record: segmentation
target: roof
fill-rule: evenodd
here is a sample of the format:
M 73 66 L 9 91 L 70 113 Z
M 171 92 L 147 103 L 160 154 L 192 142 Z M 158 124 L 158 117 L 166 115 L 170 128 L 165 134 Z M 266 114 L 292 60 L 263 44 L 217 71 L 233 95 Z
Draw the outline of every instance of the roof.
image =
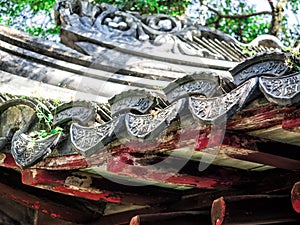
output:
M 1 131 L 1 195 L 12 199 L 28 207 L 74 223 L 119 224 L 137 224 L 157 223 L 162 224 L 192 224 L 197 221 L 207 224 L 245 224 L 274 223 L 280 221 L 299 221 L 297 191 L 300 166 L 298 121 L 299 91 L 299 62 L 292 53 L 283 53 L 281 43 L 275 37 L 263 36 L 247 45 L 242 44 L 229 36 L 210 28 L 199 26 L 164 15 L 144 16 L 128 12 L 122 12 L 108 4 L 92 5 L 86 1 L 69 2 L 63 1 L 56 6 L 56 22 L 62 25 L 61 36 L 62 43 L 52 43 L 0 25 Z M 61 198 L 53 200 L 54 192 Z M 293 187 L 293 193 L 291 202 L 289 195 Z M 43 129 L 53 133 L 47 136 Z

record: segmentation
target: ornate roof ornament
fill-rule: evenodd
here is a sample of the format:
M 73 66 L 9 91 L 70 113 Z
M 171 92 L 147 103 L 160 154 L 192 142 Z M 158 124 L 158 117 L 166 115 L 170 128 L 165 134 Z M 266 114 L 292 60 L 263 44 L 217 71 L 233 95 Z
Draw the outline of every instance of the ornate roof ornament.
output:
M 243 45 L 231 37 L 216 30 L 206 27 L 193 24 L 185 20 L 180 20 L 175 17 L 161 14 L 149 15 L 141 15 L 135 12 L 121 11 L 115 6 L 104 3 L 93 5 L 88 0 L 74 1 L 69 1 L 65 0 L 58 3 L 55 8 L 55 16 L 57 24 L 62 25 L 62 30 L 61 37 L 64 44 L 88 54 L 97 54 L 98 51 L 91 51 L 91 45 L 85 45 L 84 42 L 96 45 L 122 49 L 123 51 L 145 56 L 159 58 L 163 60 L 173 61 L 179 58 L 171 57 L 169 54 L 188 56 L 187 59 L 182 59 L 182 61 L 190 62 L 189 57 L 198 57 L 207 58 L 219 60 L 239 61 L 247 57 L 239 51 Z M 262 52 L 262 50 L 256 47 L 255 52 Z M 125 46 L 131 46 L 129 49 Z M 166 52 L 169 56 L 164 55 Z
M 131 113 L 126 114 L 125 119 L 125 123 L 127 130 L 132 137 L 146 139 L 151 139 L 157 136 L 164 130 L 168 128 L 170 124 L 178 118 L 179 114 L 183 107 L 186 99 L 180 99 L 171 105 L 155 114 L 140 115 L 136 115 Z
M 148 113 L 156 104 L 156 97 L 155 93 L 151 92 L 141 89 L 136 89 L 134 90 L 130 90 L 116 95 L 109 99 L 108 101 L 110 104 L 111 115 L 114 116 L 128 112 L 133 111 L 142 114 Z
M 33 113 L 35 109 L 35 105 L 33 101 L 27 99 L 23 99 L 18 98 L 14 99 L 10 99 L 6 101 L 3 102 L 0 106 L 0 114 L 4 116 L 5 112 L 9 113 L 10 108 L 12 110 L 10 113 L 14 113 L 14 117 L 10 120 L 9 118 L 6 119 L 2 117 L 2 122 L 3 122 L 7 123 L 2 125 L 2 137 L 0 137 L 0 148 L 3 149 L 7 143 L 11 142 L 11 140 L 16 130 L 26 129 L 30 123 L 31 124 L 34 119 L 31 115 L 30 112 L 26 110 L 25 110 L 24 106 L 27 106 L 32 111 L 31 113 Z M 22 115 L 18 118 L 17 114 L 22 114 L 23 109 L 24 110 L 24 114 L 26 114 L 30 117 L 22 117 Z M 21 108 L 14 109 L 16 106 Z
M 74 102 L 66 103 L 64 104 L 56 110 L 54 117 L 53 123 L 54 125 L 58 125 L 67 122 L 71 120 L 75 122 L 76 121 L 81 124 L 89 124 L 90 122 L 95 120 L 97 105 L 91 102 L 76 101 Z
M 277 77 L 263 76 L 259 78 L 259 85 L 260 89 L 268 100 L 275 103 L 279 105 L 291 105 L 295 103 L 299 102 L 300 98 L 300 72 L 280 77 Z
M 80 125 L 76 123 L 72 123 L 70 129 L 70 136 L 73 147 L 81 154 L 87 157 L 90 156 L 96 152 L 101 150 L 106 145 L 111 142 L 115 139 L 115 135 L 118 131 L 124 124 L 124 115 L 114 119 L 104 124 L 100 124 L 96 123 L 89 127 Z
M 189 108 L 193 115 L 197 118 L 206 123 L 211 124 L 215 122 L 219 119 L 225 116 L 226 120 L 242 108 L 252 94 L 255 90 L 257 83 L 258 78 L 252 78 L 240 86 L 230 92 L 220 96 L 207 98 L 203 97 L 195 97 L 193 96 L 189 98 Z
M 11 151 L 12 154 L 17 164 L 23 168 L 26 168 L 34 165 L 40 161 L 44 159 L 52 153 L 52 151 L 57 144 L 60 140 L 61 136 L 61 133 L 54 134 L 42 139 L 36 140 L 34 140 L 29 136 L 25 134 L 21 131 L 17 131 L 14 135 L 12 140 Z
M 256 55 L 251 58 L 249 58 L 230 70 L 229 70 L 234 78 L 235 85 L 239 85 L 249 79 L 253 77 L 257 77 L 262 75 L 281 76 L 285 74 L 290 71 L 290 69 L 286 62 L 287 58 L 291 55 L 287 53 L 277 52 L 266 52 L 261 54 Z
M 179 99 L 194 95 L 201 95 L 207 97 L 211 97 L 216 94 L 218 93 L 215 92 L 221 92 L 218 94 L 222 94 L 220 88 L 220 79 L 218 75 L 214 73 L 202 72 L 204 73 L 198 73 L 184 76 L 184 77 L 176 79 L 175 81 L 170 83 L 167 87 L 163 88 L 169 102 L 173 102 Z

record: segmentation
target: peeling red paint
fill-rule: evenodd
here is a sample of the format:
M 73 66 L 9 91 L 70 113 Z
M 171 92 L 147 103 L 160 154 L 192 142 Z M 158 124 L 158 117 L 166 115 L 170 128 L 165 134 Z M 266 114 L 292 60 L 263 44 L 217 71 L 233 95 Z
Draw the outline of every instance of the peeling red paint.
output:
M 74 196 L 88 199 L 97 201 L 99 200 L 103 200 L 112 203 L 121 203 L 121 201 L 120 197 L 116 196 L 114 196 L 111 194 L 106 192 L 100 193 L 95 193 L 87 191 L 77 190 L 76 190 L 62 186 L 58 186 L 51 189 L 54 191 L 65 194 Z
M 226 205 L 225 201 L 223 197 L 221 197 L 213 201 L 211 211 L 211 220 L 212 224 L 217 225 L 222 225 L 225 217 L 226 211 Z
M 268 103 L 270 104 L 263 105 L 257 108 L 257 107 L 252 108 L 248 109 L 245 109 L 237 113 L 231 118 L 227 122 L 227 129 L 236 130 L 244 130 L 244 131 L 248 130 L 268 128 L 268 127 L 273 126 L 280 124 L 281 124 L 285 114 L 290 112 L 294 110 L 296 108 L 294 107 L 286 108 L 276 105 L 272 103 Z
M 282 123 L 282 128 L 286 130 L 293 131 L 300 130 L 300 109 L 296 109 L 290 112 L 285 113 L 284 116 Z
M 39 209 L 40 207 L 40 203 L 38 202 L 34 202 L 33 207 L 35 209 Z
M 85 157 L 81 155 L 77 154 L 76 155 L 72 155 L 56 157 L 50 157 L 45 159 L 34 166 L 36 168 L 52 170 L 68 170 L 73 169 L 86 168 L 88 165 L 88 163 Z
M 198 188 L 212 189 L 213 188 L 217 185 L 221 183 L 212 178 L 205 178 L 189 176 L 175 177 L 174 176 L 169 178 L 165 181 L 172 183 L 180 185 L 180 184 L 185 185 L 190 185 L 194 186 Z
M 202 137 L 198 136 L 195 141 L 195 145 L 194 148 L 197 152 L 198 151 L 202 149 L 207 147 L 209 142 L 209 138 L 207 137 Z
M 120 197 L 112 195 L 109 191 L 101 191 L 95 188 L 91 188 L 85 191 L 77 187 L 79 189 L 73 189 L 69 187 L 65 186 L 65 179 L 71 174 L 66 171 L 51 171 L 36 169 L 27 169 L 22 171 L 22 182 L 27 185 L 35 186 L 52 191 L 58 192 L 64 194 L 75 196 L 92 200 L 102 200 L 113 203 L 120 203 L 121 201 Z
M 293 208 L 297 213 L 300 213 L 300 182 L 297 182 L 293 187 L 291 193 L 291 200 Z
M 182 174 L 169 173 L 157 170 L 151 170 L 147 167 L 140 166 L 134 165 L 129 165 L 121 162 L 120 158 L 115 157 L 108 162 L 107 166 L 107 170 L 115 173 L 120 175 L 124 175 L 139 179 L 144 179 L 150 181 L 157 182 L 161 182 L 179 185 L 193 186 L 198 188 L 211 189 L 218 185 L 232 185 L 229 181 L 227 183 L 219 181 L 214 178 L 206 177 L 199 177 Z
M 13 187 L 0 183 L 0 196 L 2 197 L 11 199 L 19 203 L 28 207 L 56 217 L 64 220 L 77 222 L 78 223 L 84 223 L 90 220 L 91 215 L 86 215 L 79 210 L 72 208 L 71 207 L 50 201 L 46 198 L 44 199 L 39 197 L 32 194 L 29 194 Z
M 1 161 L 0 166 L 2 166 L 8 168 L 20 170 L 20 167 L 16 164 L 14 159 L 12 155 L 8 153 L 0 153 L 3 155 L 3 159 Z

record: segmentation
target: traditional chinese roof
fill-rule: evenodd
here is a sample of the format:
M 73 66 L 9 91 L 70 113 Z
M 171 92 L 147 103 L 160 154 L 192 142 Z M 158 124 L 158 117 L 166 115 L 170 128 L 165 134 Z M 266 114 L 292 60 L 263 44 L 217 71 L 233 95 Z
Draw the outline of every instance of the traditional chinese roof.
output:
M 38 218 L 52 224 L 59 223 L 120 224 L 147 224 L 219 224 L 253 224 L 287 222 L 299 223 L 299 173 L 300 169 L 299 114 L 299 60 L 291 53 L 284 53 L 280 41 L 273 37 L 263 36 L 246 45 L 218 31 L 164 15 L 143 16 L 136 13 L 118 11 L 116 7 L 107 4 L 93 5 L 85 1 L 62 1 L 56 5 L 55 16 L 58 24 L 62 24 L 61 43 L 52 43 L 0 25 L 0 82 L 1 92 L 0 119 L 1 171 L 0 192 L 3 197 L 9 198 L 38 212 Z M 42 213 L 64 220 L 58 222 Z M 18 217 L 25 216 L 19 212 Z

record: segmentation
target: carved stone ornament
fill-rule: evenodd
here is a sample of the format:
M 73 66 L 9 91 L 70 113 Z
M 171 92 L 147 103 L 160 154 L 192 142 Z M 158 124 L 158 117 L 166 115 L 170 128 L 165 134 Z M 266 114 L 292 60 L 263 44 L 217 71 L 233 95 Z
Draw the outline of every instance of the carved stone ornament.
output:
M 155 104 L 155 98 L 152 93 L 148 92 L 149 91 L 140 90 L 136 89 L 138 90 L 130 90 L 114 96 L 109 101 L 111 108 L 110 108 L 112 117 L 113 116 L 117 116 L 116 115 L 132 111 L 136 111 L 142 114 L 149 112 L 149 110 L 153 108 Z
M 205 72 L 205 73 L 194 74 L 185 76 L 176 80 L 168 85 L 164 90 L 166 94 L 168 101 L 172 103 L 173 102 L 181 98 L 183 98 L 194 95 L 202 95 L 206 97 L 210 97 L 218 90 L 219 84 L 219 78 L 216 74 L 210 73 Z
M 35 110 L 35 104 L 31 101 L 26 99 L 22 99 L 16 98 L 18 99 L 11 99 L 1 103 L 0 107 L 1 123 L 2 127 L 1 128 L 0 147 L 1 151 L 5 146 L 6 144 L 10 142 L 12 138 L 15 131 L 21 129 L 22 129 L 27 126 L 27 123 L 29 123 Z
M 56 23 L 64 25 L 69 25 L 81 29 L 86 32 L 93 33 L 99 33 L 105 36 L 109 39 L 116 40 L 125 43 L 140 41 L 146 41 L 164 33 L 172 33 L 181 30 L 181 22 L 174 17 L 166 15 L 152 15 L 144 17 L 136 13 L 134 13 L 119 11 L 117 7 L 102 2 L 100 5 L 94 5 L 85 0 L 78 1 L 74 1 L 62 1 L 57 4 L 55 10 Z
M 245 104 L 247 100 L 255 89 L 257 84 L 257 78 L 252 78 L 239 87 L 231 91 L 231 92 L 218 97 L 209 98 L 201 97 L 189 97 L 189 106 L 190 110 L 195 117 L 206 123 L 210 124 L 216 122 L 218 119 L 223 118 L 227 119 L 235 113 Z
M 126 114 L 125 121 L 126 127 L 130 135 L 137 138 L 141 138 L 145 139 L 148 138 L 150 139 L 154 137 L 159 135 L 159 133 L 168 127 L 171 123 L 173 121 L 178 118 L 179 113 L 184 105 L 185 99 L 180 99 L 175 103 L 153 115 L 152 114 L 142 115 L 137 115 L 130 113 Z
M 75 103 L 71 103 L 65 104 L 57 110 L 56 114 L 54 118 L 54 125 L 60 124 L 65 122 L 71 120 L 77 121 L 82 124 L 85 124 L 95 119 L 96 109 L 94 105 L 86 102 L 73 102 Z
M 217 31 L 214 36 L 208 34 L 212 32 L 195 26 L 188 20 L 180 20 L 175 17 L 163 14 L 145 15 L 141 15 L 137 12 L 121 11 L 115 6 L 104 3 L 96 5 L 87 0 L 64 0 L 57 3 L 55 7 L 55 20 L 58 25 L 62 25 L 61 30 L 62 42 L 68 46 L 74 48 L 76 42 L 82 41 L 90 43 L 94 43 L 122 48 L 126 51 L 137 51 L 141 54 L 147 55 L 150 50 L 159 53 L 165 52 L 184 55 L 217 59 L 224 59 L 228 57 L 216 50 L 207 47 L 205 43 L 198 39 L 204 33 L 222 40 L 224 35 L 220 35 Z M 88 47 L 81 45 L 80 49 L 84 52 L 89 52 Z
M 20 167 L 25 168 L 29 167 L 34 165 L 48 156 L 52 151 L 59 141 L 61 136 L 61 133 L 54 134 L 42 139 L 35 140 L 33 139 L 29 136 L 20 131 L 17 131 L 14 135 L 12 141 L 11 148 L 11 152 L 15 160 L 15 161 Z
M 279 105 L 290 105 L 294 103 L 299 102 L 300 98 L 300 73 L 297 73 L 293 74 L 281 77 L 273 77 L 263 76 L 259 78 L 259 85 L 260 89 L 268 100 L 275 103 Z
M 231 74 L 233 75 L 235 84 L 238 85 L 251 78 L 257 76 L 264 75 L 281 76 L 285 74 L 289 71 L 289 69 L 285 62 L 288 56 L 287 54 L 283 53 L 275 52 L 271 52 L 273 53 L 265 53 L 258 55 L 246 60 L 230 70 Z
M 71 140 L 73 147 L 81 154 L 85 156 L 89 156 L 96 152 L 100 150 L 115 138 L 115 133 L 118 126 L 121 126 L 121 121 L 125 119 L 122 116 L 104 124 L 96 124 L 92 127 L 88 127 L 82 126 L 76 123 L 73 123 L 70 128 Z

